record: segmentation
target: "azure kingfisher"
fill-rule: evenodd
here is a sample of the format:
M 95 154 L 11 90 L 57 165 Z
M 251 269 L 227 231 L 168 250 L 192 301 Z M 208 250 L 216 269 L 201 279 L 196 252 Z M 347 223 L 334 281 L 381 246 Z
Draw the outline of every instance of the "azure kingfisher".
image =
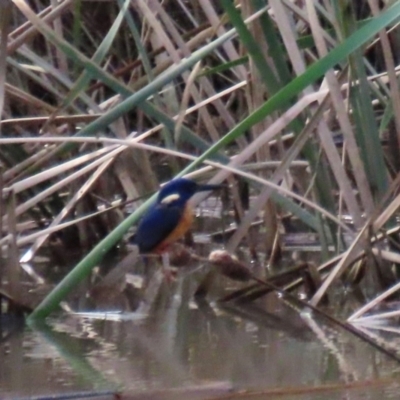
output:
M 162 188 L 159 193 L 156 202 L 149 208 L 140 221 L 135 235 L 133 241 L 139 248 L 140 253 L 157 253 L 161 254 L 166 250 L 168 246 L 184 236 L 191 226 L 193 221 L 193 214 L 189 202 L 190 198 L 196 193 L 202 191 L 209 191 L 219 189 L 221 185 L 202 185 L 188 179 L 182 178 L 178 178 L 171 181 Z

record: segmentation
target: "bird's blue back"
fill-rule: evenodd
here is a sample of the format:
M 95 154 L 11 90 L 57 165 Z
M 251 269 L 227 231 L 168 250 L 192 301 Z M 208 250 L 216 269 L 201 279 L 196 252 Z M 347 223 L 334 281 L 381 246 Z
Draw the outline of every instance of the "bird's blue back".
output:
M 177 227 L 182 216 L 183 215 L 184 207 L 166 207 L 162 204 L 157 203 L 151 206 L 140 222 L 134 239 L 134 243 L 137 244 L 141 253 L 148 253 L 154 251 L 171 232 Z
M 185 207 L 188 201 L 196 192 L 199 186 L 193 181 L 183 178 L 179 178 L 173 180 L 164 186 L 160 191 L 155 204 L 150 207 L 140 222 L 133 242 L 137 244 L 141 253 L 147 253 L 156 250 L 157 246 L 162 243 L 165 238 L 178 226 L 180 221 L 184 214 Z M 173 200 L 164 204 L 164 200 L 168 198 L 173 195 Z

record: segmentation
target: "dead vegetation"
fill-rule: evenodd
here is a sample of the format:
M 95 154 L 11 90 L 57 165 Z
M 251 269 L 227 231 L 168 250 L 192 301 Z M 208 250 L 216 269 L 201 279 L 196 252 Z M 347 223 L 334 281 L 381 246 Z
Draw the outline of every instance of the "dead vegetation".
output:
M 399 204 L 400 93 L 398 87 L 398 31 L 396 23 L 400 14 L 400 4 L 373 0 L 338 5 L 327 0 L 283 1 L 197 1 L 71 1 L 51 2 L 0 1 L 0 110 L 1 210 L 0 244 L 3 267 L 0 271 L 6 297 L 18 302 L 23 278 L 42 285 L 46 279 L 30 264 L 43 251 L 55 255 L 75 253 L 79 263 L 35 312 L 35 317 L 46 317 L 80 281 L 91 274 L 93 269 L 139 219 L 159 183 L 183 174 L 214 182 L 228 181 L 229 187 L 221 210 L 236 224 L 230 235 L 223 234 L 224 246 L 232 255 L 242 245 L 250 250 L 250 256 L 277 262 L 282 235 L 294 229 L 314 234 L 321 248 L 317 267 L 298 268 L 289 280 L 270 281 L 288 290 L 308 282 L 309 304 L 317 308 L 331 288 L 353 287 L 372 288 L 377 297 L 345 317 L 352 321 L 366 320 L 364 314 L 398 291 L 399 252 L 397 211 Z M 271 277 L 262 269 L 262 279 Z

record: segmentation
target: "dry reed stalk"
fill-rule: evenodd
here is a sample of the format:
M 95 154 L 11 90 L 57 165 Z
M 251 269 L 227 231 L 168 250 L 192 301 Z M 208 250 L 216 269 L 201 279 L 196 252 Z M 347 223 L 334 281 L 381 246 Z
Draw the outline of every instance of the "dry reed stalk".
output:
M 7 247 L 7 258 L 5 274 L 5 278 L 8 283 L 7 287 L 10 294 L 18 303 L 21 298 L 20 269 L 17 242 L 17 235 L 16 224 L 17 220 L 15 211 L 16 207 L 16 197 L 14 192 L 10 192 L 7 197 L 6 201 L 7 205 L 7 211 L 8 229 L 11 239 Z

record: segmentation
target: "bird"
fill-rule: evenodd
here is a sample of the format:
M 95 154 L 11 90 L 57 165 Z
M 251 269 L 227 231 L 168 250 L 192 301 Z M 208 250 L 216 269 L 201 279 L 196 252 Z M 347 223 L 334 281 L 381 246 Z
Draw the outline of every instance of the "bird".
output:
M 221 188 L 221 185 L 199 184 L 192 180 L 184 178 L 177 178 L 172 180 L 164 186 L 160 190 L 156 200 L 150 207 L 139 222 L 137 230 L 132 242 L 138 246 L 140 253 L 144 254 L 151 253 L 162 254 L 167 251 L 169 246 L 184 236 L 191 226 L 193 222 L 193 213 L 189 201 L 195 193 L 203 191 L 212 191 Z

